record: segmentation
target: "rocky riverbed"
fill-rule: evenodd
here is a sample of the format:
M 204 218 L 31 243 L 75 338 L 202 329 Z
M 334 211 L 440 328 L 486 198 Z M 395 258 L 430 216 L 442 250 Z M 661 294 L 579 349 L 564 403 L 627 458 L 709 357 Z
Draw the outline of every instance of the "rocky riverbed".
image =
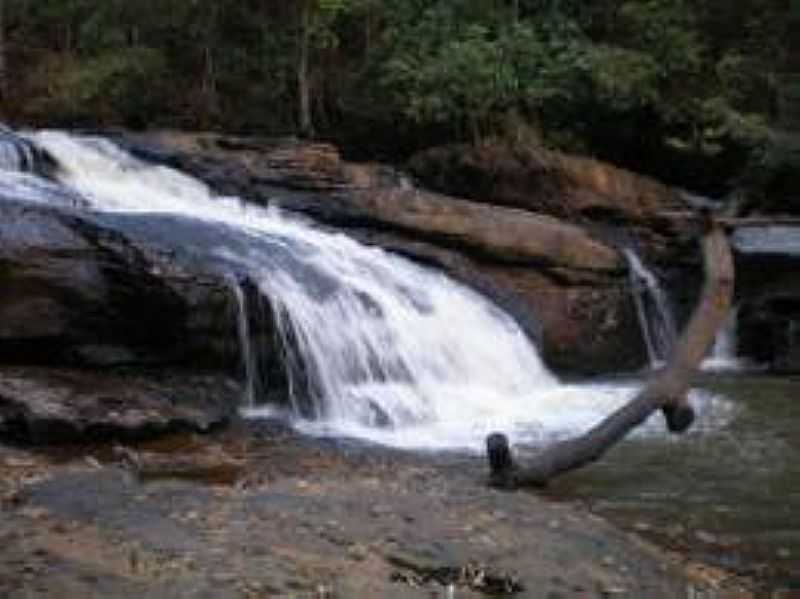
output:
M 482 460 L 462 456 L 397 453 L 344 441 L 310 440 L 277 424 L 244 425 L 213 437 L 186 435 L 135 446 L 84 446 L 37 452 L 0 445 L 2 516 L 0 523 L 0 595 L 11 597 L 467 597 L 498 596 L 541 597 L 749 597 L 745 583 L 721 571 L 660 551 L 576 506 L 552 502 L 531 493 L 506 493 L 487 488 Z

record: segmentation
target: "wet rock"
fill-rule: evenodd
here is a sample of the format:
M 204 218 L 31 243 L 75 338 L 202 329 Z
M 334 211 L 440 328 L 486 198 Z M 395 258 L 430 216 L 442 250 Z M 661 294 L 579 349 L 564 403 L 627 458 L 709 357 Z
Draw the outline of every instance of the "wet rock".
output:
M 758 226 L 743 226 L 736 229 L 732 238 L 736 256 L 737 280 L 736 300 L 738 305 L 737 318 L 737 355 L 750 359 L 753 363 L 767 367 L 776 372 L 800 372 L 800 283 L 795 275 L 800 264 L 800 227 L 776 224 L 770 224 L 768 219 L 761 219 Z
M 133 239 L 101 223 L 90 214 L 6 200 L 0 201 L 0 322 L 0 361 L 7 364 L 42 364 L 87 367 L 97 367 L 168 364 L 202 365 L 231 372 L 239 359 L 235 332 L 235 304 L 228 284 L 220 276 L 179 263 L 169 252 Z
M 712 533 L 702 530 L 697 530 L 694 534 L 695 538 L 702 543 L 710 545 L 714 545 L 718 543 L 718 537 Z
M 230 420 L 243 394 L 229 379 L 240 377 L 241 352 L 236 323 L 239 307 L 224 265 L 200 261 L 190 242 L 194 236 L 218 234 L 207 225 L 188 223 L 182 226 L 166 217 L 130 219 L 122 215 L 104 215 L 0 197 L 0 364 L 18 367 L 0 371 L 0 436 L 33 443 L 102 437 L 137 438 L 174 430 L 205 430 Z M 266 309 L 258 322 L 252 323 L 251 333 L 258 342 L 260 366 L 265 373 L 281 368 L 270 312 Z M 272 395 L 281 398 L 280 376 L 270 376 Z
M 37 367 L 5 367 L 0 370 L 0 436 L 22 442 L 37 444 L 114 438 L 125 439 L 147 438 L 160 433 L 184 430 L 205 431 L 225 423 L 234 416 L 241 390 L 237 384 L 226 378 L 212 375 L 160 374 L 151 376 L 102 374 L 97 372 L 60 370 Z

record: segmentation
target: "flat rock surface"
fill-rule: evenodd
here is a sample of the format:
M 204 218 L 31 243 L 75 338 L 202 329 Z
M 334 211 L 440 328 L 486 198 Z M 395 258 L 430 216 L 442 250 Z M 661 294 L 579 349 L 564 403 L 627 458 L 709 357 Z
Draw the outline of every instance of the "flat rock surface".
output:
M 468 457 L 411 455 L 329 441 L 311 441 L 286 431 L 261 435 L 234 431 L 209 439 L 189 436 L 140 447 L 85 447 L 49 456 L 0 446 L 0 597 L 471 597 L 494 596 L 543 597 L 685 597 L 694 584 L 686 575 L 685 565 L 574 506 L 550 502 L 532 493 L 504 493 L 486 488 L 482 461 Z

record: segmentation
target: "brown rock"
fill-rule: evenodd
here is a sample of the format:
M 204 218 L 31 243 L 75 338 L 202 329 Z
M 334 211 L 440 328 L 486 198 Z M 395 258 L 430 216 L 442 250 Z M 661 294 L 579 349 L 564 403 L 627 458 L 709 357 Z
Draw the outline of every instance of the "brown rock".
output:
M 234 416 L 241 390 L 238 385 L 223 377 L 207 375 L 167 374 L 144 376 L 103 374 L 97 372 L 60 370 L 35 367 L 6 368 L 0 369 L 0 436 L 34 444 L 88 440 L 107 438 L 128 439 L 146 438 L 160 433 L 184 430 L 203 431 L 224 423 Z
M 462 246 L 467 252 L 476 252 L 494 261 L 598 271 L 620 271 L 623 267 L 619 254 L 611 248 L 593 239 L 582 229 L 556 219 L 519 210 L 487 206 L 476 203 L 457 200 L 419 190 L 394 188 L 386 190 L 367 190 L 353 194 L 354 201 L 377 220 L 408 231 L 423 238 L 432 238 L 442 245 Z
M 516 207 L 572 220 L 597 220 L 615 223 L 643 223 L 668 225 L 661 215 L 669 211 L 686 209 L 679 192 L 656 181 L 590 158 L 565 154 L 530 145 L 514 145 L 493 140 L 476 146 L 456 145 L 436 148 L 419 153 L 409 163 L 410 171 L 427 185 L 442 192 L 483 201 L 493 204 Z

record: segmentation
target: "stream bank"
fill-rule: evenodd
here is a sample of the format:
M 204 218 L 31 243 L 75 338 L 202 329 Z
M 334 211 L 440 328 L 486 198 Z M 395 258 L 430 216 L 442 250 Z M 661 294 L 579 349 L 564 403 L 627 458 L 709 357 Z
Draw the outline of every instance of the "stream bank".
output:
M 0 446 L 3 517 L 0 522 L 0 594 L 11 597 L 387 597 L 622 597 L 675 598 L 713 590 L 720 597 L 749 597 L 746 581 L 663 552 L 578 507 L 545 500 L 532 493 L 506 493 L 486 488 L 484 465 L 480 459 L 454 455 L 400 453 L 345 441 L 305 439 L 276 423 L 262 423 L 210 436 L 183 435 L 133 447 L 85 446 L 40 453 Z

